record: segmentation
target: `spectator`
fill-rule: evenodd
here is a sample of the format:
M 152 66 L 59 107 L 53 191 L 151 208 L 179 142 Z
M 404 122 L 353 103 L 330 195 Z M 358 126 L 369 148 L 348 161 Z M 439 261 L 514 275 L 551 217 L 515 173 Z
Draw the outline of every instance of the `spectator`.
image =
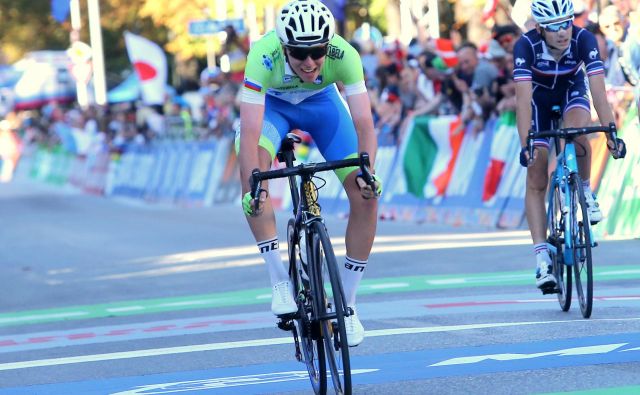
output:
M 222 49 L 223 56 L 228 58 L 230 69 L 229 71 L 231 80 L 237 83 L 242 83 L 244 76 L 244 71 L 246 63 L 246 59 L 249 49 L 249 43 L 247 35 L 240 37 L 232 25 L 230 25 L 225 27 L 226 37 Z
M 412 116 L 429 115 L 447 115 L 451 113 L 448 99 L 443 92 L 443 84 L 454 70 L 447 67 L 443 60 L 434 53 L 426 50 L 419 58 L 422 72 L 418 77 L 417 84 L 417 96 L 414 110 Z
M 612 5 L 613 5 L 623 17 L 625 20 L 625 22 L 629 22 L 626 19 L 634 9 L 634 7 L 632 7 L 632 0 L 611 0 Z M 635 7 L 637 7 L 637 0 L 634 0 L 633 3 L 635 3 Z
M 451 98 L 457 108 L 459 108 L 459 112 L 463 113 L 463 105 L 466 109 L 465 114 L 469 117 L 485 117 L 486 109 L 495 107 L 495 97 L 491 94 L 491 89 L 498 74 L 498 70 L 493 64 L 486 60 L 478 58 L 478 50 L 474 43 L 466 43 L 457 49 L 458 65 L 456 73 L 452 75 L 453 92 Z
M 573 24 L 578 27 L 585 28 L 592 23 L 589 19 L 589 13 L 587 9 L 587 5 L 585 4 L 583 0 L 573 0 L 574 10 L 574 19 Z
M 627 29 L 626 20 L 615 6 L 608 6 L 603 9 L 600 15 L 600 27 L 607 38 L 607 61 L 605 61 L 606 81 L 609 85 L 620 87 L 625 84 L 625 77 L 618 59 L 622 57 L 621 48 L 626 37 Z
M 517 40 L 521 34 L 521 30 L 517 26 L 512 24 L 506 25 L 495 25 L 494 27 L 492 36 L 494 40 L 498 42 L 501 47 L 508 53 L 512 54 L 514 45 Z
M 396 131 L 400 121 L 402 112 L 402 102 L 400 98 L 400 66 L 396 63 L 392 63 L 381 68 L 381 75 L 384 79 L 380 82 L 383 87 L 379 96 L 375 110 L 376 117 L 375 120 L 375 126 L 378 133 L 379 139 L 387 140 L 392 138 L 395 139 L 397 135 Z

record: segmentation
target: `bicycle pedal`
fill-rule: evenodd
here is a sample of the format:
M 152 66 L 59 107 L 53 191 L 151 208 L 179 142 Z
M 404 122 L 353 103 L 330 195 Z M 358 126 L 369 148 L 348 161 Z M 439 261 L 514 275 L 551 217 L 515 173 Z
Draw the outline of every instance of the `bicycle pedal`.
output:
M 288 318 L 285 318 L 285 316 L 281 316 L 280 319 L 277 324 L 278 328 L 285 331 L 292 331 L 295 327 L 292 320 Z
M 560 291 L 556 286 L 556 284 L 554 284 L 552 285 L 547 286 L 540 288 L 540 289 L 543 295 L 553 294 L 557 294 L 561 292 Z

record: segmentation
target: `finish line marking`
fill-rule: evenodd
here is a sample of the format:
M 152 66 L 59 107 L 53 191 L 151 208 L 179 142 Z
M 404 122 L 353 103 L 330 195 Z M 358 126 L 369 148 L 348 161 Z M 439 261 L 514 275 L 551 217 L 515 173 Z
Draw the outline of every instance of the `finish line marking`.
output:
M 116 360 L 196 352 L 211 351 L 286 344 L 292 343 L 292 337 L 275 338 L 216 343 L 198 345 L 173 347 L 131 351 L 88 355 L 46 359 L 8 363 L 0 364 L 0 371 L 24 369 L 37 367 L 54 366 L 70 364 Z M 585 323 L 589 324 L 598 321 L 603 322 L 620 321 L 618 322 L 640 321 L 640 317 L 632 318 L 575 320 L 541 321 L 525 322 L 473 324 L 430 327 L 406 328 L 397 328 L 367 331 L 366 337 L 373 337 L 424 333 L 451 332 L 476 329 L 482 329 L 503 327 L 572 323 Z

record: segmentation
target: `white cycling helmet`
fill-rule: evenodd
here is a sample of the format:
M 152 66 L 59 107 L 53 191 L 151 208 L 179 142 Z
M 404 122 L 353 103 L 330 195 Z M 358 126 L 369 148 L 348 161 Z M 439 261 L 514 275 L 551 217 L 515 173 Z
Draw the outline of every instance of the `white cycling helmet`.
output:
M 327 43 L 333 37 L 335 30 L 335 23 L 333 15 L 326 5 L 317 0 L 294 0 L 283 7 L 279 13 L 276 23 L 276 31 L 282 43 L 287 46 L 306 47 L 311 46 L 315 46 Z
M 542 25 L 552 22 L 559 22 L 574 18 L 574 8 L 572 0 L 532 0 L 531 7 L 532 15 L 536 22 Z

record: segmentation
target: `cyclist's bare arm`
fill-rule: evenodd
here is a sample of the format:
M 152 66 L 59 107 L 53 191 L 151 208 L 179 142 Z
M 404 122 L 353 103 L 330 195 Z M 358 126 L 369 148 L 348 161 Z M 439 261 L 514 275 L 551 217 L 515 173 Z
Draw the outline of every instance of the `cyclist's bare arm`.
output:
M 533 93 L 532 82 L 530 81 L 518 81 L 516 84 L 516 107 L 517 127 L 520 139 L 521 145 L 523 147 L 527 145 L 527 140 L 528 132 L 531 127 L 532 113 L 531 105 Z
M 601 125 L 607 126 L 612 122 L 616 122 L 611 108 L 607 98 L 604 76 L 604 74 L 597 74 L 589 77 L 589 83 L 590 91 L 593 101 L 593 105 L 598 115 Z
M 371 111 L 371 106 L 368 94 L 364 92 L 348 96 L 347 97 L 347 101 L 358 137 L 358 148 L 359 152 L 367 152 L 370 156 L 370 165 L 373 170 L 374 167 L 375 157 L 377 150 L 377 143 Z
M 607 98 L 604 76 L 604 74 L 597 74 L 589 77 L 589 85 L 594 107 L 597 113 L 601 125 L 607 126 L 614 122 L 615 125 L 615 118 L 612 110 Z M 619 142 L 617 147 L 611 135 L 607 133 L 607 147 L 615 159 L 623 149 L 620 144 L 625 144 Z M 617 148 L 618 152 L 615 152 Z
M 251 103 L 242 102 L 240 106 L 241 131 L 239 156 L 240 174 L 243 195 L 250 191 L 249 178 L 253 169 L 258 168 L 262 169 L 259 163 L 258 152 L 258 145 L 261 132 L 264 114 L 264 105 Z

